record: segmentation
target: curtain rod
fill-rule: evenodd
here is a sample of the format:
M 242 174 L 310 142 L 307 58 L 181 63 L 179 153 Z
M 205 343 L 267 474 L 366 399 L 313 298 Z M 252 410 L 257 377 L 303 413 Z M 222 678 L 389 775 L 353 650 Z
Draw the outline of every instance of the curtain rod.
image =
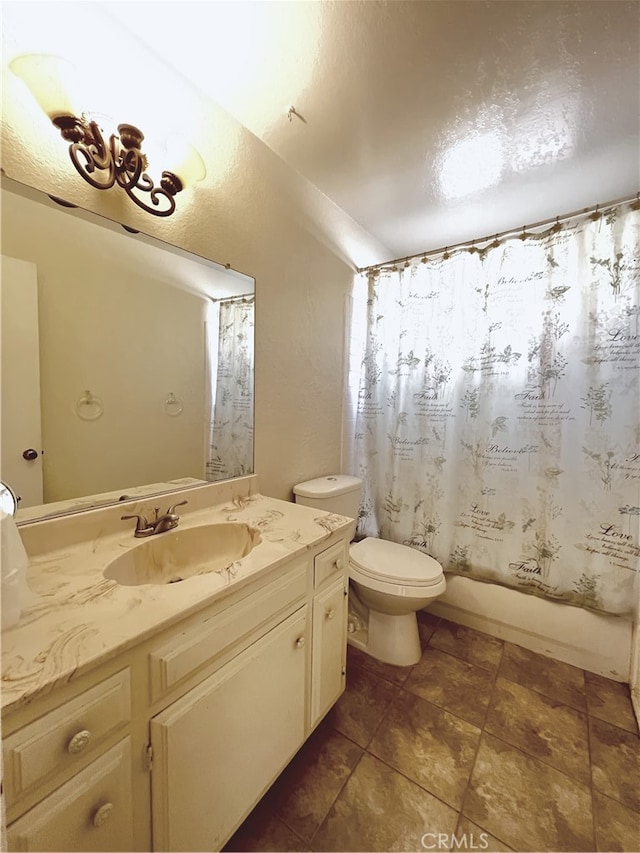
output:
M 543 220 L 517 228 L 508 229 L 490 236 L 460 242 L 443 247 L 410 255 L 357 269 L 358 273 L 371 272 L 402 263 L 407 263 L 412 260 L 423 259 L 432 256 L 474 247 L 478 244 L 493 242 L 512 236 L 527 236 L 528 230 L 541 228 L 548 225 L 559 225 L 563 222 L 591 213 L 596 214 L 626 203 L 635 202 L 640 206 L 640 191 L 634 195 L 620 198 L 603 204 L 599 204 L 569 213 Z
M 210 301 L 214 303 L 221 302 L 227 302 L 237 300 L 241 300 L 249 302 L 255 299 L 255 294 L 249 293 L 233 296 L 216 298 L 210 297 Z

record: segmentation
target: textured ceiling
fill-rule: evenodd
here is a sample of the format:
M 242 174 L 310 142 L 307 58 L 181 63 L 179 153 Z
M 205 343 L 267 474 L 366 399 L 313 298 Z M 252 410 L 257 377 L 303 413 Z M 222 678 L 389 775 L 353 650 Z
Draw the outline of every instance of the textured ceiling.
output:
M 96 102 L 112 104 L 112 115 L 134 115 L 152 141 L 154 123 L 178 123 L 186 93 L 175 72 L 219 105 L 269 147 L 285 166 L 264 183 L 286 185 L 285 172 L 304 189 L 299 214 L 337 222 L 340 233 L 360 233 L 360 248 L 354 243 L 345 253 L 356 266 L 371 262 L 367 240 L 381 261 L 484 236 L 635 193 L 639 188 L 640 64 L 640 3 L 635 0 L 425 0 L 380 2 L 376 0 L 187 2 L 3 3 L 3 32 L 12 6 L 20 11 L 31 52 L 55 36 L 56 49 L 77 58 L 88 51 L 83 81 L 95 88 L 103 76 L 111 85 Z M 201 135 L 206 123 L 197 117 L 184 123 L 208 158 L 207 182 L 198 189 L 203 204 L 209 191 L 214 196 L 224 145 L 234 157 L 233 141 Z M 145 80 L 148 51 L 154 52 L 177 85 Z M 102 37 L 94 43 L 84 37 L 88 26 Z
M 214 99 L 397 256 L 476 237 L 637 192 L 640 110 L 640 4 L 618 0 L 536 0 L 439 0 L 346 2 L 153 3 L 144 3 L 106 4 L 107 9 L 157 50 L 171 32 L 171 46 L 164 58 Z M 287 116 L 287 106 L 293 105 L 299 115 Z

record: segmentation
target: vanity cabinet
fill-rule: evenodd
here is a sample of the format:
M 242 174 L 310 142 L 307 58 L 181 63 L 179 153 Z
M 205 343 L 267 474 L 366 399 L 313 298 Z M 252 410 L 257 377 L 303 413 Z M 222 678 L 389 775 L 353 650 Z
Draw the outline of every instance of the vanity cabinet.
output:
M 133 823 L 130 737 L 117 744 L 9 826 L 7 834 L 9 850 L 22 851 L 74 851 L 89 853 L 96 851 L 128 851 L 133 849 Z
M 153 751 L 152 799 L 154 851 L 186 851 L 219 850 L 247 813 L 247 803 L 255 803 L 303 742 L 305 734 L 305 678 L 309 629 L 308 609 L 306 605 L 164 711 L 151 720 L 151 743 Z
M 9 735 L 3 742 L 3 791 L 9 807 L 37 804 L 9 826 L 7 836 L 9 849 L 19 851 L 52 850 L 77 851 L 131 850 L 133 843 L 131 756 L 131 739 L 126 734 L 131 715 L 129 668 L 125 668 Z
M 252 622 L 245 614 L 258 607 L 263 619 L 272 611 L 308 602 L 151 720 L 153 851 L 219 850 L 229 838 L 341 694 L 345 685 L 347 606 L 347 582 L 344 576 L 346 543 L 342 540 L 291 569 L 277 584 L 273 584 L 257 599 L 245 602 L 238 613 L 228 612 L 205 631 L 210 641 L 219 646 L 222 638 L 239 634 Z M 172 653 L 174 669 L 182 651 L 192 648 L 193 636 L 187 636 Z
M 9 802 L 35 795 L 40 788 L 46 792 L 55 782 L 75 774 L 90 757 L 96 757 L 108 742 L 110 736 L 128 723 L 131 717 L 130 670 L 125 668 L 18 730 L 3 740 L 3 791 Z
M 316 726 L 342 693 L 345 685 L 346 671 L 346 639 L 348 610 L 347 605 L 347 583 L 344 578 L 339 578 L 313 597 L 313 641 L 310 722 L 312 727 Z
M 345 678 L 347 603 L 347 541 L 342 532 L 234 588 L 231 584 L 226 594 L 82 674 L 3 716 L 3 781 L 8 821 L 7 844 L 10 851 L 185 851 L 220 850 L 344 690 Z

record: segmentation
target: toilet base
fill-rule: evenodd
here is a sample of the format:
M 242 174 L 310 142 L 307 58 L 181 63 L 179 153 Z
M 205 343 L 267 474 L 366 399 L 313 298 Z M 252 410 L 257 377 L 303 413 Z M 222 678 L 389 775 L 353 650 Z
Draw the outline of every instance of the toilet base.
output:
M 349 620 L 350 631 L 347 636 L 348 644 L 383 662 L 399 666 L 407 666 L 415 664 L 420 660 L 422 654 L 416 612 L 403 615 L 388 615 L 369 610 L 366 627 L 358 616 L 353 620 L 350 611 Z
M 367 653 L 384 662 L 400 666 L 412 665 L 418 662 L 422 655 L 416 613 L 412 612 L 404 615 L 389 615 L 370 610 L 369 616 Z

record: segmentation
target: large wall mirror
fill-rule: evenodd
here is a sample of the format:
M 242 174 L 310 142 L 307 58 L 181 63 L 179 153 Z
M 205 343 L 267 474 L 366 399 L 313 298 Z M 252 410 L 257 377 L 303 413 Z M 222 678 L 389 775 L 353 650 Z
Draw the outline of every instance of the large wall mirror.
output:
M 2 270 L 0 289 L 1 347 L 1 435 L 0 478 L 21 498 L 15 520 L 21 522 L 240 476 L 253 472 L 254 279 L 141 234 L 127 233 L 120 225 L 83 210 L 65 208 L 48 197 L 2 176 Z

